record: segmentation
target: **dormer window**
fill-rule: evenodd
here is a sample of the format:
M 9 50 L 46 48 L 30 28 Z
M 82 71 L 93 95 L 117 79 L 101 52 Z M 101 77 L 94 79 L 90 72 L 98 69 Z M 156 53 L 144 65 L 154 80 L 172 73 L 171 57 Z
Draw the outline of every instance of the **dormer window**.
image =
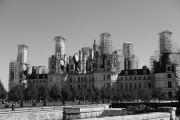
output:
M 171 66 L 169 65 L 166 66 L 166 71 L 171 71 Z
M 137 75 L 137 71 L 134 71 L 134 75 Z
M 128 75 L 128 71 L 125 71 L 125 75 Z
M 146 74 L 146 70 L 143 70 L 143 74 Z

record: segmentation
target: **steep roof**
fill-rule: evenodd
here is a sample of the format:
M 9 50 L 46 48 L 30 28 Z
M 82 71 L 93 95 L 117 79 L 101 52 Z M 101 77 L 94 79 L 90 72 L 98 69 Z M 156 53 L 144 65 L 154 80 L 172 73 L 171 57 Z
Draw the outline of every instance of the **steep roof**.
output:
M 120 74 L 117 76 L 121 76 L 134 75 L 146 75 L 150 74 L 150 73 L 149 69 L 133 69 L 129 70 L 122 70 Z M 145 74 L 144 72 L 145 70 Z M 127 72 L 126 73 L 126 71 L 127 71 Z M 136 71 L 136 72 L 135 73 L 135 71 Z

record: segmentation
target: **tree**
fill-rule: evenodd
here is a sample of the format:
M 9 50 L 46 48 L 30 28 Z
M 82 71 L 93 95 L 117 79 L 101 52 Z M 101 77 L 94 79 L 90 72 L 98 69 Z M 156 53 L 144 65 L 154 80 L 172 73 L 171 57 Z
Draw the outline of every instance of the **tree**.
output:
M 152 98 L 158 99 L 160 103 L 160 100 L 166 99 L 166 94 L 160 86 L 159 88 L 155 88 L 152 92 Z
M 140 92 L 140 96 L 142 100 L 146 102 L 150 100 L 152 97 L 152 90 L 143 88 L 139 90 Z
M 49 91 L 47 87 L 45 86 L 40 86 L 38 89 L 38 93 L 39 99 L 43 101 L 44 102 L 44 106 L 46 106 L 46 103 L 49 96 Z
M 16 102 L 21 101 L 21 105 L 22 104 L 24 103 L 22 102 L 24 97 L 23 93 L 23 89 L 21 85 L 17 85 L 11 89 L 8 94 L 8 98 L 10 102 L 11 101 Z
M 103 104 L 104 102 L 105 98 L 106 100 L 107 93 L 106 95 L 106 90 L 103 86 L 101 89 L 101 97 Z
M 132 97 L 131 98 L 131 94 L 130 90 L 124 90 L 123 93 L 123 99 L 127 100 L 125 101 L 130 101 Z
M 175 96 L 179 103 L 180 103 L 180 86 L 178 86 L 178 88 L 176 92 L 176 96 Z
M 92 105 L 93 104 L 95 97 L 95 93 L 92 87 L 89 87 L 87 91 L 87 99 L 91 100 Z
M 108 101 L 109 104 L 111 98 L 112 98 L 111 90 L 108 86 L 106 89 L 107 95 L 106 93 L 106 98 Z
M 63 105 L 65 105 L 65 101 L 68 101 L 71 96 L 70 90 L 65 86 L 64 86 L 61 91 L 61 95 L 62 95 L 61 99 L 63 103 Z
M 5 89 L 3 84 L 2 83 L 0 79 L 0 99 L 2 99 L 2 105 L 4 102 L 4 98 L 5 100 L 7 96 L 7 92 L 6 89 Z
M 77 98 L 78 100 L 79 93 L 78 89 L 75 87 L 74 86 L 71 90 L 71 95 L 72 93 L 71 98 L 73 101 L 74 103 Z
M 101 98 L 101 92 L 96 86 L 94 89 L 95 96 L 94 99 L 95 97 L 95 102 L 97 102 L 98 104 L 98 102 Z
M 122 102 L 122 99 L 123 95 L 121 90 L 120 92 L 120 89 L 117 89 L 115 93 L 115 97 L 114 98 L 117 103 L 119 100 Z
M 24 99 L 27 101 L 35 101 L 37 99 L 38 93 L 38 89 L 36 88 L 37 87 L 32 84 L 29 84 L 27 88 L 25 89 L 24 94 Z
M 61 92 L 58 86 L 57 85 L 53 85 L 50 89 L 49 94 L 50 98 L 52 98 L 54 102 L 54 106 L 55 105 L 55 101 L 56 101 L 61 98 Z

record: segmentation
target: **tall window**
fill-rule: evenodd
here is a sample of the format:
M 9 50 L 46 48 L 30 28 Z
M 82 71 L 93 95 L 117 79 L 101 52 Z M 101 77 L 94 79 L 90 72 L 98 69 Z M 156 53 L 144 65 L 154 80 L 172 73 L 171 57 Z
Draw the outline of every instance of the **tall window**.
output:
M 80 77 L 78 77 L 78 82 L 80 82 Z
M 110 80 L 110 75 L 107 75 L 107 80 Z
M 139 90 L 141 87 L 141 83 L 139 83 Z
M 105 74 L 104 76 L 104 82 L 105 80 Z
M 172 88 L 172 82 L 170 81 L 168 81 L 168 88 Z
M 83 77 L 81 77 L 81 82 L 83 82 Z
M 144 88 L 146 88 L 146 83 L 144 83 Z
M 138 84 L 134 83 L 134 88 L 137 89 L 137 85 Z
M 141 80 L 141 76 L 139 76 L 139 80 Z
M 151 89 L 151 83 L 148 83 L 148 88 Z
M 130 83 L 130 89 L 132 89 L 132 83 Z

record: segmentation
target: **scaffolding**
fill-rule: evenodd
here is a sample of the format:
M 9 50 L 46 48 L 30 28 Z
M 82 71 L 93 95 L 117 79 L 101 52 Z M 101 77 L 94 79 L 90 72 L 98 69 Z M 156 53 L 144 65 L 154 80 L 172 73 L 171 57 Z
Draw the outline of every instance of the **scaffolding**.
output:
M 106 55 L 111 54 L 112 54 L 112 41 L 111 34 L 107 33 L 109 32 L 105 32 L 101 34 L 100 37 L 100 45 L 99 43 L 100 47 L 100 51 L 101 55 L 106 54 Z
M 174 66 L 175 77 L 174 77 L 176 82 L 176 86 L 179 86 L 180 84 L 180 48 L 178 44 L 172 39 L 172 32 L 168 30 L 166 30 L 160 33 L 159 34 L 159 42 L 160 54 L 163 54 L 170 53 L 172 57 Z

